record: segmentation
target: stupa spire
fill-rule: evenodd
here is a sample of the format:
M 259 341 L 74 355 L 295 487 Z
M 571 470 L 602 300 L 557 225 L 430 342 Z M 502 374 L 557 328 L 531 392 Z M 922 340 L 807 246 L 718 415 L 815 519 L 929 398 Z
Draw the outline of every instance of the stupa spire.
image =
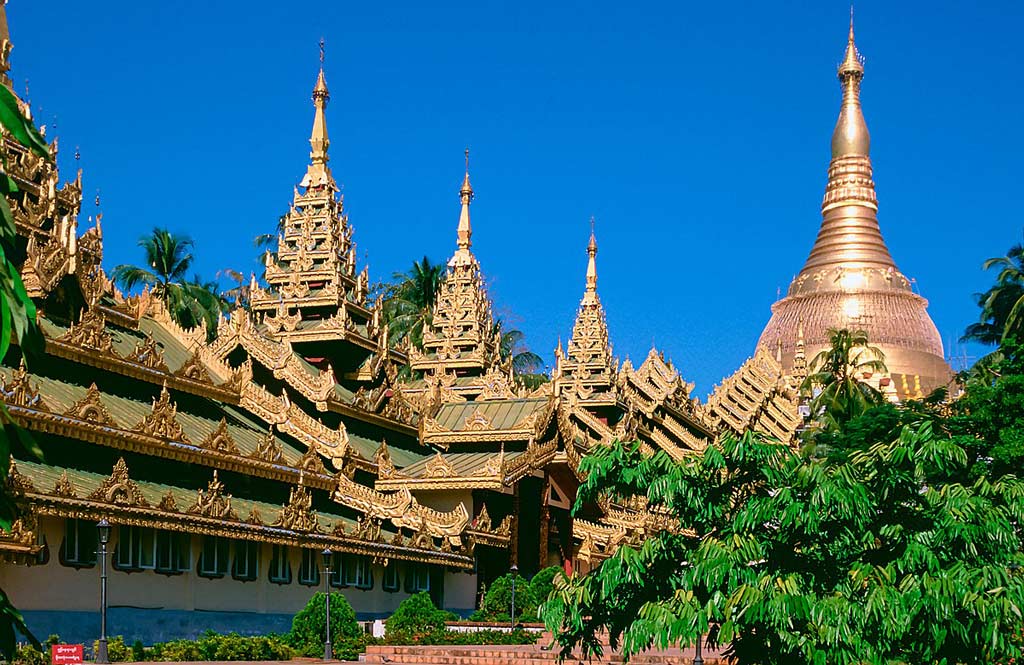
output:
M 10 56 L 13 46 L 11 41 L 6 12 L 6 4 L 7 0 L 0 0 L 0 83 L 8 87 L 12 87 L 12 82 L 8 74 L 10 67 Z
M 324 73 L 324 40 L 320 39 L 320 67 L 317 79 L 312 94 L 312 99 L 314 106 L 314 119 L 310 137 L 310 164 L 301 185 L 308 188 L 335 184 L 327 164 L 329 160 L 328 151 L 330 144 L 327 128 L 325 112 L 330 96 Z
M 807 360 L 829 345 L 829 330 L 845 328 L 865 331 L 872 343 L 884 351 L 889 373 L 926 376 L 930 386 L 944 385 L 950 374 L 938 332 L 926 310 L 927 302 L 914 292 L 911 281 L 899 271 L 880 232 L 877 201 L 870 152 L 870 137 L 862 109 L 860 96 L 865 67 L 856 42 L 852 14 L 844 54 L 836 70 L 843 97 L 832 138 L 828 180 L 821 206 L 821 225 L 812 249 L 800 273 L 792 280 L 787 295 L 772 306 L 773 316 L 760 337 L 759 348 L 770 353 L 775 340 L 782 339 L 784 364 L 793 377 L 807 376 Z
M 470 183 L 469 168 L 469 149 L 465 148 L 465 155 L 466 168 L 464 180 L 460 190 L 461 211 L 458 226 L 458 247 L 460 251 L 469 252 L 471 245 L 471 241 L 472 231 L 470 217 L 470 205 L 474 196 L 474 192 Z
M 597 244 L 594 229 L 594 218 L 590 217 L 591 231 L 589 242 L 587 246 L 588 262 L 586 273 L 586 288 L 582 304 L 586 305 L 593 304 L 597 304 L 597 273 L 596 264 Z

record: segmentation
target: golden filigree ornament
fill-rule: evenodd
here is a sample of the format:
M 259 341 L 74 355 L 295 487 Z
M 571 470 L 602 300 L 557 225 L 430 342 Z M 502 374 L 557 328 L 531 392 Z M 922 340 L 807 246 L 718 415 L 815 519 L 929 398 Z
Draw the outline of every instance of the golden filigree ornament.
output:
M 126 507 L 148 507 L 148 503 L 144 497 L 137 483 L 130 479 L 126 462 L 123 458 L 119 458 L 115 465 L 111 476 L 103 480 L 98 488 L 90 494 L 88 498 L 110 504 Z
M 457 473 L 454 468 L 440 452 L 436 452 L 434 457 L 426 463 L 423 478 L 449 478 L 456 477 Z
M 312 507 L 312 497 L 300 480 L 300 484 L 291 490 L 288 502 L 282 508 L 279 518 L 274 522 L 273 526 L 297 531 L 314 532 L 319 531 L 318 517 Z
M 78 324 L 72 324 L 66 333 L 57 339 L 59 341 L 71 345 L 98 352 L 104 355 L 115 356 L 111 335 L 107 330 L 105 318 L 98 308 L 89 308 L 83 312 Z
M 183 443 L 190 443 L 181 426 L 177 421 L 177 408 L 175 403 L 171 401 L 169 392 L 164 382 L 159 398 L 154 399 L 151 411 L 133 430 L 153 437 Z
M 48 406 L 38 390 L 32 384 L 23 362 L 13 373 L 9 380 L 5 381 L 0 389 L 3 397 L 3 401 L 10 405 L 19 406 L 35 410 L 49 411 Z
M 126 359 L 152 369 L 165 373 L 170 372 L 163 358 L 163 350 L 157 342 L 152 338 L 147 336 L 143 341 L 140 341 L 132 352 Z
M 215 468 L 212 479 L 209 483 L 206 490 L 201 489 L 197 491 L 197 497 L 195 503 L 187 509 L 186 513 L 219 519 L 238 520 L 238 516 L 231 506 L 232 496 L 224 493 L 224 485 L 218 478 L 217 471 Z
M 66 498 L 76 498 L 76 493 L 72 482 L 69 477 L 66 468 L 62 473 L 61 477 L 56 482 L 52 494 L 59 497 Z
M 254 458 L 262 461 L 275 464 L 281 462 L 283 457 L 282 448 L 277 438 L 274 433 L 274 426 L 271 425 L 267 433 L 262 436 L 253 455 Z
M 239 448 L 228 430 L 226 418 L 222 417 L 216 428 L 208 435 L 201 445 L 205 449 L 217 452 L 233 455 L 240 455 Z
M 87 391 L 85 396 L 73 404 L 63 415 L 104 427 L 119 428 L 120 426 L 105 407 L 102 401 L 100 392 L 96 383 L 92 383 Z

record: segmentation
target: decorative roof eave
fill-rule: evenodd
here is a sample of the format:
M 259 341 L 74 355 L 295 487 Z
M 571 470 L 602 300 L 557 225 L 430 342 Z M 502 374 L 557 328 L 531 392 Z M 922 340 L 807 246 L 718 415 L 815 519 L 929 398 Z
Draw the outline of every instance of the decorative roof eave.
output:
M 49 338 L 46 342 L 46 351 L 52 355 L 103 370 L 159 385 L 165 384 L 172 389 L 236 405 L 239 403 L 239 393 L 236 382 L 232 381 L 226 384 L 218 385 L 197 380 L 154 368 L 116 356 L 77 346 L 61 340 Z
M 130 430 L 113 427 L 50 412 L 8 404 L 8 410 L 21 426 L 31 430 L 75 439 L 121 450 L 146 454 L 152 456 L 237 472 L 289 483 L 296 483 L 301 477 L 307 486 L 329 491 L 334 487 L 334 477 L 328 474 L 319 474 L 277 463 L 271 463 L 241 455 L 234 455 L 206 448 L 199 444 L 170 441 Z
M 407 488 L 402 488 L 397 492 L 389 495 L 359 484 L 343 475 L 338 475 L 332 498 L 338 503 L 357 510 L 377 519 L 389 519 L 396 527 L 416 530 L 423 529 L 432 537 L 447 538 L 458 538 L 463 532 L 469 522 L 469 518 L 462 504 L 452 511 L 442 512 L 427 508 L 416 502 Z
M 461 554 L 413 548 L 378 542 L 370 542 L 351 537 L 297 530 L 242 521 L 224 520 L 151 507 L 123 506 L 95 500 L 53 496 L 26 491 L 20 499 L 37 515 L 90 520 L 105 518 L 113 523 L 175 531 L 250 540 L 297 547 L 330 548 L 334 551 L 356 554 L 391 560 L 406 560 L 465 569 L 473 568 L 473 557 Z
M 484 545 L 499 548 L 509 548 L 511 543 L 511 537 L 508 533 L 503 535 L 493 532 L 483 531 L 471 529 L 467 531 L 467 535 L 475 540 L 478 545 Z
M 378 480 L 374 485 L 379 490 L 395 490 L 406 489 L 415 491 L 422 490 L 447 490 L 482 489 L 501 490 L 507 486 L 500 474 L 481 476 L 455 476 L 443 478 L 407 478 L 397 477 L 385 480 Z

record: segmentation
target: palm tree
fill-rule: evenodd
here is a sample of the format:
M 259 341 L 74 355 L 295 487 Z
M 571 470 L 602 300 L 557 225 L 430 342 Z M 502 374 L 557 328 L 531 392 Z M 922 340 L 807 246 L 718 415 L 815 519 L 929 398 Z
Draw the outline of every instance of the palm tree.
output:
M 1006 256 L 991 258 L 983 263 L 983 270 L 999 269 L 995 284 L 984 293 L 976 294 L 975 298 L 982 311 L 979 322 L 969 325 L 961 339 L 965 341 L 975 341 L 988 345 L 1000 344 L 1012 337 L 1020 337 L 1024 329 L 1024 257 L 1024 245 L 1016 244 L 1008 251 Z
M 383 320 L 389 327 L 389 343 L 393 344 L 406 340 L 415 347 L 422 348 L 423 329 L 430 324 L 434 305 L 445 275 L 444 263 L 433 263 L 428 257 L 424 256 L 421 261 L 414 261 L 411 268 L 407 272 L 394 274 L 392 283 L 383 286 L 380 296 Z
M 524 386 L 531 389 L 535 388 L 547 381 L 548 377 L 542 372 L 544 365 L 542 358 L 528 348 L 525 342 L 525 333 L 517 329 L 506 328 L 504 321 L 499 317 L 494 320 L 494 334 L 498 341 L 499 358 L 504 363 L 510 363 L 515 379 Z
M 126 264 L 118 265 L 112 272 L 112 279 L 127 292 L 141 286 L 149 287 L 154 295 L 164 303 L 173 319 L 184 328 L 192 328 L 205 321 L 211 334 L 215 333 L 217 314 L 226 309 L 226 302 L 218 293 L 216 283 L 204 282 L 196 275 L 189 281 L 186 276 L 194 261 L 192 239 L 161 228 L 154 228 L 151 234 L 140 238 L 138 244 L 143 248 L 148 268 Z
M 882 350 L 870 345 L 865 331 L 852 332 L 846 329 L 829 329 L 830 346 L 817 354 L 812 361 L 810 367 L 811 371 L 800 388 L 807 393 L 817 391 L 810 403 L 811 413 L 820 419 L 824 429 L 835 429 L 874 406 L 883 403 L 883 394 L 859 378 L 864 372 L 879 373 L 887 372 Z

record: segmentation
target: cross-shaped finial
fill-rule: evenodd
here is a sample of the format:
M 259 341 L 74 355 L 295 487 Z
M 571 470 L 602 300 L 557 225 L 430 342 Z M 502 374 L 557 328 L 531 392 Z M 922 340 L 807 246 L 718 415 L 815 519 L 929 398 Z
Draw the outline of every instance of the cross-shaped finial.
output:
M 319 42 L 319 58 L 321 66 L 322 67 L 324 63 L 325 57 L 325 41 L 322 36 Z
M 81 158 L 80 147 L 76 145 L 74 156 L 74 160 L 75 158 L 76 162 L 80 160 Z
M 465 150 L 465 158 L 466 170 L 468 173 L 469 167 L 469 153 L 470 151 L 468 147 Z
M 591 231 L 592 235 L 594 233 L 595 225 L 595 219 L 593 215 L 590 218 L 590 223 Z

